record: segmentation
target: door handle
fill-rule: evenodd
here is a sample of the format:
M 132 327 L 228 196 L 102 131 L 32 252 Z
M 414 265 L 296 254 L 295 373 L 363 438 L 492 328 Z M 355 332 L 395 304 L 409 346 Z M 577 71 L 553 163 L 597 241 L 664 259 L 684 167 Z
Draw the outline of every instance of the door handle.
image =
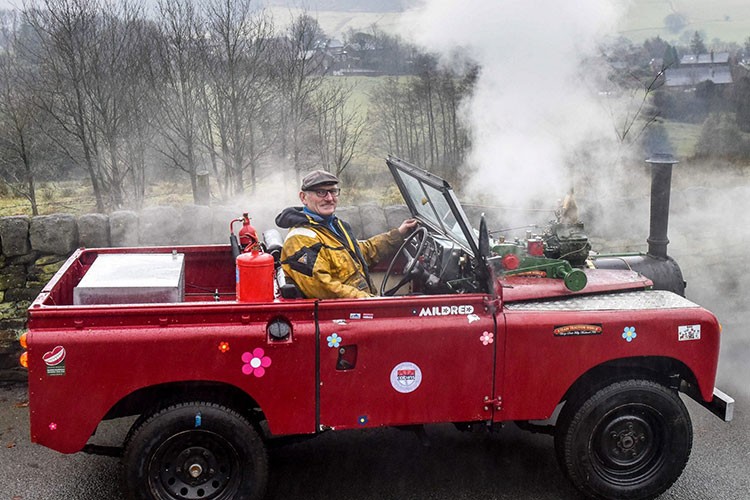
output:
M 357 357 L 357 345 L 348 345 L 344 346 L 340 346 L 338 350 L 338 356 L 336 366 L 336 370 L 340 371 L 344 371 L 354 369 L 356 365 Z

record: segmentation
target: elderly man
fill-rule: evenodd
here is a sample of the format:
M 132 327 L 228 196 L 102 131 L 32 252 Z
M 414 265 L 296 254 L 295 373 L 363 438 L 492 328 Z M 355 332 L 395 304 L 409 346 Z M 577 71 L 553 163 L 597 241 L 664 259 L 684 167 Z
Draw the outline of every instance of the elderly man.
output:
M 406 236 L 416 225 L 416 219 L 407 219 L 398 228 L 362 241 L 356 239 L 349 224 L 337 218 L 335 214 L 340 191 L 338 177 L 322 170 L 316 170 L 303 177 L 299 198 L 303 206 L 286 208 L 276 218 L 276 224 L 283 228 L 291 228 L 284 243 L 281 255 L 281 263 L 286 276 L 294 282 L 306 298 L 371 297 L 377 293 L 370 280 L 369 267 L 395 252 Z

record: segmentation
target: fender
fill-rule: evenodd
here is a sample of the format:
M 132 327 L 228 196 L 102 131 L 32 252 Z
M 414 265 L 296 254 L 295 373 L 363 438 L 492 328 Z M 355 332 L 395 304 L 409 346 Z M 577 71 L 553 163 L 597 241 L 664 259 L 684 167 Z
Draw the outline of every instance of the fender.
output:
M 506 304 L 504 316 L 507 334 L 503 407 L 498 420 L 542 420 L 550 417 L 556 406 L 573 384 L 593 368 L 620 360 L 634 359 L 640 365 L 650 358 L 678 359 L 694 377 L 701 397 L 705 401 L 712 401 L 719 350 L 720 325 L 713 314 L 677 295 L 663 291 L 643 291 L 612 295 L 608 308 L 586 308 L 581 306 L 582 301 L 592 301 L 585 297 L 546 302 Z M 639 302 L 651 300 L 674 304 L 660 309 L 617 308 L 617 300 L 621 304 L 628 300 Z M 699 337 L 687 340 L 679 334 L 689 325 L 698 325 Z M 573 325 L 597 326 L 586 331 L 582 328 L 565 331 L 563 327 Z

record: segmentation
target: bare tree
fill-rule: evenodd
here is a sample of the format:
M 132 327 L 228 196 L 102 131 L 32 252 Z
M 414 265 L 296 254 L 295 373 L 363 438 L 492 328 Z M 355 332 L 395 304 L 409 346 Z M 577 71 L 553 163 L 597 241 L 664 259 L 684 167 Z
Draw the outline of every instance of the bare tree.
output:
M 139 209 L 143 207 L 149 182 L 148 175 L 152 171 L 153 155 L 157 141 L 157 131 L 162 130 L 157 119 L 161 116 L 158 95 L 154 90 L 155 68 L 157 57 L 156 50 L 160 45 L 161 37 L 157 29 L 151 23 L 143 22 L 141 42 L 131 49 L 134 57 L 143 62 L 140 71 L 141 78 L 133 79 L 125 89 L 124 102 L 129 112 L 126 114 L 122 129 L 123 135 L 126 139 L 124 143 L 124 155 L 128 161 L 127 178 L 129 186 L 130 200 L 134 207 Z
M 124 157 L 125 126 L 134 111 L 129 105 L 129 91 L 134 83 L 142 78 L 148 62 L 142 59 L 143 27 L 140 6 L 126 1 L 116 2 L 93 0 L 41 0 L 37 3 L 25 6 L 25 19 L 36 35 L 35 44 L 29 45 L 41 67 L 41 84 L 37 90 L 43 95 L 40 104 L 60 129 L 65 131 L 76 143 L 72 148 L 65 141 L 57 140 L 72 161 L 83 163 L 90 176 L 98 211 L 104 211 L 106 207 L 118 207 L 124 204 L 123 188 L 130 164 Z
M 449 177 L 456 178 L 460 166 L 469 147 L 469 137 L 468 130 L 459 118 L 459 110 L 463 102 L 471 95 L 476 77 L 476 68 L 468 64 L 462 73 L 438 68 L 428 61 L 424 61 L 423 69 L 417 77 L 393 78 L 386 79 L 370 96 L 372 121 L 378 141 L 386 146 L 387 152 L 401 156 L 435 171 L 439 171 Z
M 404 127 L 402 109 L 403 95 L 403 88 L 398 78 L 388 77 L 369 95 L 371 104 L 370 109 L 371 121 L 374 125 L 376 137 L 375 142 L 383 145 L 383 153 L 390 153 L 405 157 L 403 144 L 404 135 L 403 131 Z
M 74 2 L 66 0 L 44 0 L 40 3 L 25 4 L 24 13 L 27 23 L 35 33 L 35 39 L 25 47 L 40 64 L 40 78 L 34 91 L 40 95 L 39 103 L 57 127 L 73 139 L 76 144 L 70 145 L 55 134 L 48 134 L 73 162 L 83 162 L 89 175 L 98 211 L 103 212 L 105 208 L 104 194 L 97 166 L 98 152 L 96 142 L 90 131 L 91 108 L 86 97 L 85 82 L 85 48 L 84 39 L 89 39 L 95 20 L 95 6 L 89 1 Z M 54 124 L 47 124 L 46 131 Z
M 33 103 L 33 97 L 28 91 L 28 80 L 36 69 L 18 52 L 18 16 L 13 12 L 4 13 L 0 26 L 0 172 L 16 194 L 26 198 L 30 202 L 33 215 L 38 215 L 39 211 L 36 198 L 36 173 L 40 163 L 42 143 L 37 125 L 39 111 Z
M 190 179 L 194 201 L 198 203 L 198 192 L 197 179 L 201 162 L 201 102 L 205 95 L 206 75 L 201 62 L 205 60 L 204 37 L 205 29 L 201 18 L 194 8 L 193 2 L 186 0 L 163 0 L 158 3 L 159 21 L 159 36 L 157 40 L 156 58 L 154 72 L 156 76 L 155 94 L 157 98 L 159 111 L 155 115 L 163 141 L 158 150 L 169 162 L 171 166 L 186 173 Z
M 150 61 L 145 57 L 148 53 L 144 48 L 145 25 L 142 20 L 140 5 L 121 2 L 104 3 L 97 26 L 99 30 L 90 54 L 91 65 L 87 68 L 87 96 L 91 103 L 95 117 L 92 130 L 100 137 L 101 153 L 98 162 L 102 179 L 110 198 L 110 206 L 117 208 L 123 206 L 126 200 L 125 185 L 134 163 L 127 156 L 126 144 L 130 139 L 133 122 L 143 116 L 138 108 L 133 108 L 132 90 L 137 88 L 146 76 Z
M 316 112 L 319 145 L 318 150 L 321 163 L 333 171 L 338 176 L 345 170 L 355 156 L 360 150 L 360 141 L 365 130 L 366 119 L 362 111 L 359 107 L 348 105 L 354 88 L 337 82 L 332 82 L 319 90 L 314 97 L 314 105 Z
M 637 143 L 648 127 L 658 120 L 659 114 L 658 108 L 651 106 L 651 99 L 657 91 L 664 85 L 666 72 L 675 61 L 669 61 L 665 59 L 660 68 L 654 73 L 642 74 L 629 70 L 622 74 L 609 79 L 606 83 L 612 90 L 612 94 L 621 94 L 626 95 L 627 99 L 620 100 L 612 99 L 604 101 L 608 107 L 612 122 L 615 135 L 619 143 L 625 147 Z M 601 52 L 600 60 L 610 60 L 606 52 Z M 616 75 L 614 68 L 610 67 L 610 74 Z M 599 61 L 589 61 L 588 64 L 599 64 Z
M 420 108 L 423 112 L 421 118 L 425 125 L 421 128 L 422 136 L 420 141 L 423 147 L 424 164 L 433 169 L 438 160 L 437 141 L 437 134 L 434 111 L 435 107 L 435 88 L 437 81 L 437 61 L 435 57 L 430 55 L 421 55 L 417 61 L 418 74 L 419 78 L 412 81 L 412 91 L 421 103 Z
M 315 130 L 311 125 L 315 117 L 315 111 L 311 101 L 313 96 L 324 83 L 323 76 L 328 72 L 324 53 L 320 49 L 324 39 L 323 33 L 316 19 L 303 12 L 291 24 L 287 29 L 285 38 L 277 49 L 278 61 L 276 68 L 277 83 L 280 90 L 282 105 L 282 143 L 281 148 L 283 156 L 290 155 L 298 182 L 301 173 L 307 166 L 304 162 L 304 145 L 309 142 L 309 134 Z
M 381 72 L 388 75 L 400 75 L 412 73 L 413 68 L 413 62 L 420 53 L 414 45 L 404 42 L 399 35 L 390 34 L 381 29 L 377 24 L 372 24 L 366 32 L 351 29 L 343 36 L 349 52 L 348 63 L 357 68 Z
M 252 0 L 210 0 L 206 8 L 207 31 L 209 35 L 209 44 L 207 52 L 207 65 L 209 77 L 208 108 L 217 137 L 225 175 L 225 183 L 235 194 L 244 192 L 247 170 L 250 175 L 249 183 L 254 192 L 257 183 L 259 163 L 261 159 L 269 150 L 273 141 L 271 131 L 275 128 L 267 124 L 272 115 L 270 111 L 274 98 L 270 85 L 270 67 L 269 50 L 273 32 L 273 26 L 265 14 L 254 10 Z

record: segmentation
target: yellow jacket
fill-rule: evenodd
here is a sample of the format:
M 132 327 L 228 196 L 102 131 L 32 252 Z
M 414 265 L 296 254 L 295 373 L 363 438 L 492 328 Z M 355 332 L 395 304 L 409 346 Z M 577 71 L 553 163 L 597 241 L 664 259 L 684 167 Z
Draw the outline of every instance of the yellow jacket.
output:
M 296 206 L 284 210 L 276 218 L 276 224 L 283 228 L 291 228 L 283 245 L 281 256 L 282 267 L 287 277 L 295 283 L 306 298 L 369 297 L 377 294 L 369 279 L 369 267 L 393 253 L 404 240 L 397 229 L 375 236 L 363 241 L 356 240 L 349 225 L 335 217 L 328 220 L 309 215 Z M 328 224 L 336 228 L 335 232 Z

